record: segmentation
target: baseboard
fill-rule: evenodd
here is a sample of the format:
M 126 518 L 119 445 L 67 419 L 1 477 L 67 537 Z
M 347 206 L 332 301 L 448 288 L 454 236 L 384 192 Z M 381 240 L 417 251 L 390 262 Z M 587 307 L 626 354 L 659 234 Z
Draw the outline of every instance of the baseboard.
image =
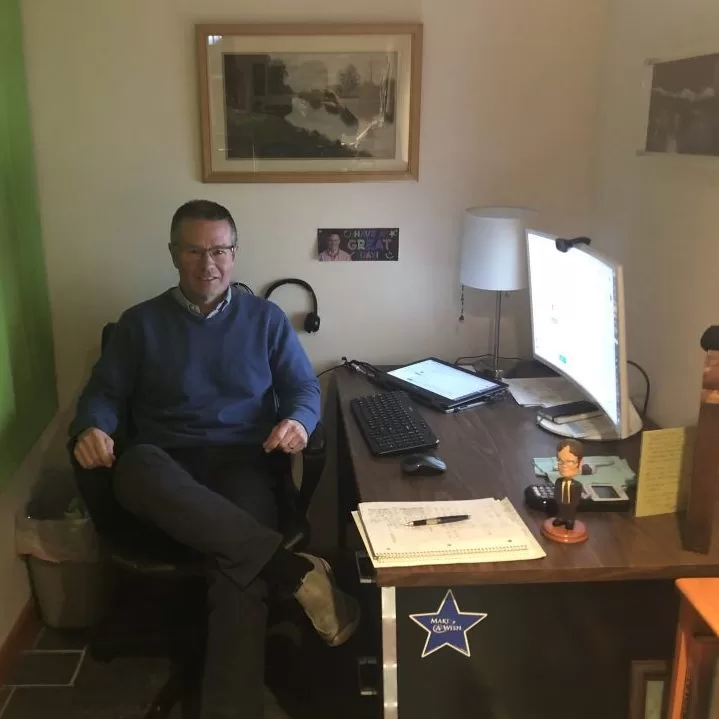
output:
M 23 651 L 27 649 L 40 630 L 41 624 L 36 614 L 31 600 L 28 600 L 18 616 L 12 628 L 0 648 L 0 685 L 4 684 L 8 671 L 16 657 Z

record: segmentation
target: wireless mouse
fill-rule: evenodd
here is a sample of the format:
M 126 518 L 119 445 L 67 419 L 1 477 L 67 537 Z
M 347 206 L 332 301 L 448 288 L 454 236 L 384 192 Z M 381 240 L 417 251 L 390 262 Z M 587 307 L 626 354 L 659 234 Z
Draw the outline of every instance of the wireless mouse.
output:
M 408 456 L 402 460 L 401 465 L 402 472 L 407 475 L 414 476 L 435 476 L 444 473 L 447 467 L 445 462 L 440 458 L 435 455 L 427 454 L 416 454 Z

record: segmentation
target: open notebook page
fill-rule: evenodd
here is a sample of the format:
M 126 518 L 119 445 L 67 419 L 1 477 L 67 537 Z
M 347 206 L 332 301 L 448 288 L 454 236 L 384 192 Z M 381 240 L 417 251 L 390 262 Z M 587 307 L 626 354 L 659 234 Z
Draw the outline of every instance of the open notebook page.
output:
M 536 542 L 508 499 L 500 500 L 490 499 L 465 500 L 463 501 L 395 503 L 360 503 L 359 515 L 369 546 L 370 553 L 378 558 L 396 556 L 437 556 L 457 554 L 498 551 L 511 553 L 525 551 Z M 453 523 L 414 527 L 406 524 L 412 520 L 467 513 L 469 519 Z

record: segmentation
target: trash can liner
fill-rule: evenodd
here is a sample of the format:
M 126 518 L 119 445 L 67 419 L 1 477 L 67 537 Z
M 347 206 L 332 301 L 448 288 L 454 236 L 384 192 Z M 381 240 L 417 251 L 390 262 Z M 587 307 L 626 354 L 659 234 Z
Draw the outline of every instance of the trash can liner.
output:
M 33 490 L 31 498 L 25 508 L 17 513 L 15 538 L 17 555 L 32 556 L 48 562 L 97 562 L 99 558 L 98 539 L 93 525 L 77 492 L 71 470 L 46 471 Z

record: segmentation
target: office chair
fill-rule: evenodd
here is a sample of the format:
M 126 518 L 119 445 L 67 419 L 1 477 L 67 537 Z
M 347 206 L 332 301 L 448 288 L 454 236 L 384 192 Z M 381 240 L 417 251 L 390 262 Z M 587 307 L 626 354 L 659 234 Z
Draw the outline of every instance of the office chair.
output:
M 188 551 L 164 550 L 151 552 L 130 542 L 104 536 L 99 529 L 100 541 L 111 573 L 114 604 L 126 611 L 113 609 L 93 632 L 89 646 L 91 656 L 98 661 L 109 661 L 118 656 L 168 656 L 170 660 L 170 675 L 145 715 L 145 719 L 164 719 L 180 701 L 183 719 L 193 719 L 199 712 L 199 692 L 204 658 L 205 624 L 205 575 L 204 560 Z M 325 443 L 323 429 L 320 423 L 310 437 L 302 456 L 301 483 L 296 487 L 292 474 L 292 465 L 289 455 L 277 455 L 276 471 L 280 474 L 278 501 L 279 526 L 284 538 L 284 547 L 296 551 L 307 546 L 311 535 L 307 512 L 325 465 Z M 122 420 L 115 441 L 120 444 L 132 432 L 128 413 Z M 286 617 L 270 604 L 269 633 Z M 140 616 L 133 617 L 134 627 L 127 624 L 127 603 L 138 606 Z M 101 347 L 105 347 L 115 325 L 111 323 L 103 327 Z M 289 639 L 295 643 L 298 630 L 290 631 Z M 137 624 L 141 624 L 144 631 L 138 632 Z

